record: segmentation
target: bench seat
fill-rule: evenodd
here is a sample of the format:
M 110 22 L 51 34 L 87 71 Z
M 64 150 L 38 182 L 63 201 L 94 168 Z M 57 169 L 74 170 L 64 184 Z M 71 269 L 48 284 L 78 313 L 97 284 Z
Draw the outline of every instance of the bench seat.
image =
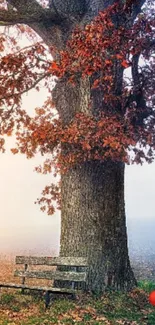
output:
M 76 291 L 78 294 L 78 290 L 75 289 L 61 288 L 54 287 L 44 286 L 39 287 L 39 286 L 24 285 L 20 284 L 10 283 L 0 282 L 0 287 L 11 288 L 21 289 L 30 290 L 47 291 L 51 292 L 60 293 L 69 293 L 74 294 Z
M 46 292 L 45 297 L 45 304 L 47 308 L 50 301 L 50 293 L 69 294 L 75 295 L 80 291 L 75 288 L 75 283 L 79 283 L 84 288 L 86 288 L 87 276 L 87 260 L 82 257 L 45 257 L 23 256 L 16 256 L 16 265 L 24 265 L 24 269 L 16 269 L 13 276 L 22 278 L 22 284 L 0 282 L 0 287 L 7 288 L 12 288 L 26 290 L 33 290 L 44 291 Z M 53 281 L 53 280 L 60 281 L 61 285 L 67 282 L 71 286 L 67 287 L 56 287 L 52 285 L 53 283 L 51 282 L 51 285 L 45 286 L 44 285 L 40 286 L 38 285 L 36 286 L 25 284 L 25 280 L 29 278 L 38 279 L 46 279 Z M 35 266 L 39 266 L 37 265 L 42 265 L 47 267 L 52 266 L 56 267 L 56 270 L 34 270 Z M 65 270 L 67 266 L 70 270 Z M 30 267 L 33 266 L 33 269 Z

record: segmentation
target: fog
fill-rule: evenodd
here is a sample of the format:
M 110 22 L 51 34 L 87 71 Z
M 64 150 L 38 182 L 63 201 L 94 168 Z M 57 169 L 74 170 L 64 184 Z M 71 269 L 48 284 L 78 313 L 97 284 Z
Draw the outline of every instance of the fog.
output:
M 59 251 L 60 225 L 60 219 L 57 215 L 55 219 L 51 224 L 52 224 L 49 228 L 46 224 L 43 226 L 38 225 L 30 227 L 12 227 L 12 231 L 8 228 L 1 228 L 0 245 L 0 254 L 5 255 L 25 253 L 25 254 L 40 255 L 58 255 Z M 127 219 L 128 233 L 128 240 L 130 255 L 133 257 L 139 255 L 143 256 L 154 255 L 155 253 L 155 219 L 148 219 L 139 220 L 135 218 Z

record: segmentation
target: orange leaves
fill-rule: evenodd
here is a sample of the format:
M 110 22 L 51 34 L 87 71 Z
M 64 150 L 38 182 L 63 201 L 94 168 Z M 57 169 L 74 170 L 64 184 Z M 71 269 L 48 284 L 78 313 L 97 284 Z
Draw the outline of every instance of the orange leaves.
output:
M 11 148 L 11 152 L 14 154 L 16 154 L 20 151 L 16 148 Z
M 121 65 L 124 66 L 122 67 L 126 69 L 127 68 L 132 65 L 131 64 L 131 63 L 125 59 L 125 55 L 122 53 L 124 52 L 117 54 L 114 56 L 119 60 L 121 61 Z M 130 52 L 131 54 L 131 51 Z
M 125 60 L 124 59 L 121 63 L 121 64 L 124 68 L 128 68 L 130 65 L 130 63 Z
M 121 54 L 116 54 L 116 58 L 121 60 L 122 58 L 123 60 L 123 55 Z
M 47 153 L 55 152 L 53 160 L 46 161 L 42 169 L 38 168 L 37 171 L 44 173 L 51 172 L 51 168 L 55 168 L 62 173 L 74 165 L 85 160 L 89 160 L 98 159 L 103 160 L 109 158 L 120 160 L 127 160 L 127 150 L 130 145 L 133 145 L 137 142 L 134 139 L 133 129 L 127 126 L 127 122 L 114 115 L 102 114 L 100 118 L 96 120 L 93 116 L 89 116 L 82 113 L 76 115 L 72 123 L 67 126 L 63 126 L 60 121 L 55 119 L 53 123 L 47 121 L 45 116 L 44 120 L 42 114 L 38 115 L 34 122 L 29 124 L 28 128 L 28 132 L 18 137 L 19 145 L 19 150 L 26 153 L 27 155 L 34 154 L 38 150 L 44 154 Z M 41 118 L 41 123 L 39 126 L 39 121 Z
M 45 109 L 41 108 L 36 108 L 35 110 L 37 115 L 44 115 L 45 113 Z
M 55 210 L 55 208 L 60 209 L 61 204 L 60 187 L 60 182 L 61 181 L 57 182 L 57 185 L 53 183 L 48 186 L 45 186 L 44 190 L 42 192 L 42 197 L 39 199 L 36 200 L 38 201 L 34 203 L 38 203 L 41 207 L 42 212 L 43 211 L 47 211 L 47 214 L 50 215 L 54 214 Z M 52 203 L 55 202 L 55 204 Z
M 5 48 L 4 45 L 5 39 L 3 35 L 0 35 L 0 52 L 3 52 Z
M 98 160 L 113 159 L 113 160 L 129 162 L 128 151 L 133 150 L 137 143 L 143 141 L 143 145 L 148 143 L 152 146 L 154 141 L 154 137 L 149 136 L 149 130 L 144 132 L 144 130 L 140 127 L 135 129 L 131 123 L 132 115 L 127 120 L 127 118 L 117 114 L 103 113 L 96 118 L 90 115 L 82 113 L 76 114 L 73 120 L 70 124 L 64 126 L 59 119 L 54 119 L 52 122 L 52 115 L 47 113 L 45 108 L 43 109 L 36 109 L 37 115 L 28 125 L 26 130 L 18 134 L 18 150 L 28 156 L 26 157 L 31 157 L 38 151 L 44 155 L 53 153 L 53 158 L 46 160 L 42 168 L 38 166 L 37 171 L 45 174 L 55 169 L 57 173 L 63 173 L 73 166 L 87 160 Z M 133 151 L 134 153 L 133 160 L 140 162 L 146 155 L 138 155 L 139 151 Z
M 96 79 L 93 84 L 92 88 L 97 88 L 99 85 L 100 84 L 100 80 Z
M 52 74 L 56 74 L 60 72 L 61 71 L 59 66 L 58 65 L 54 60 L 51 64 L 51 66 L 49 68 L 49 72 L 54 73 Z
M 123 5 L 117 3 L 109 7 L 98 15 L 90 24 L 86 25 L 84 30 L 76 28 L 65 49 L 60 52 L 60 57 L 59 62 L 52 62 L 49 71 L 59 77 L 65 76 L 68 80 L 74 84 L 78 78 L 82 77 L 83 78 L 93 76 L 93 82 L 92 88 L 96 88 L 101 85 L 104 93 L 108 94 L 113 91 L 114 82 L 116 81 L 116 71 L 115 69 L 116 65 L 125 69 L 131 66 L 132 59 L 129 62 L 129 58 L 133 51 L 133 49 L 138 49 L 140 52 L 144 43 L 145 35 L 141 35 L 140 32 L 141 27 L 139 22 L 138 33 L 137 32 L 137 27 L 133 26 L 130 30 L 124 25 L 118 27 L 118 29 L 112 21 L 112 14 L 119 14 L 124 12 Z M 98 76 L 95 81 L 94 76 Z
M 90 151 L 91 149 L 91 147 L 89 143 L 85 142 L 82 143 L 82 147 L 85 151 L 86 150 Z
M 13 131 L 12 129 L 8 129 L 7 133 L 6 134 L 7 136 L 11 136 Z
M 4 138 L 0 137 L 0 150 L 3 154 L 5 151 L 4 146 L 5 142 Z
M 112 61 L 110 60 L 105 60 L 105 64 L 111 66 L 112 65 Z
M 54 62 L 56 61 L 52 62 L 51 67 L 52 70 L 58 70 L 58 66 L 56 62 Z
M 0 104 L 9 107 L 21 105 L 20 104 L 22 94 L 33 88 L 37 89 L 39 92 L 39 82 L 44 79 L 47 83 L 47 78 L 49 78 L 49 73 L 47 72 L 49 67 L 49 62 L 46 63 L 46 60 L 42 59 L 47 54 L 47 50 L 43 47 L 41 43 L 38 43 L 33 46 L 27 46 L 22 50 L 18 49 L 16 53 L 9 54 L 5 54 L 5 55 L 1 57 L 0 64 L 1 75 L 0 84 Z

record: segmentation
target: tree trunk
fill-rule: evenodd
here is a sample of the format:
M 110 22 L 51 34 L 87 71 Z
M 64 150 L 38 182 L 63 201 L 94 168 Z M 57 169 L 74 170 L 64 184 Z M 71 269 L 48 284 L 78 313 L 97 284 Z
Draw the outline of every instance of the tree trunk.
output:
M 61 197 L 62 201 L 61 214 L 61 231 L 60 252 L 61 256 L 84 256 L 88 257 L 89 263 L 88 289 L 97 292 L 103 292 L 105 288 L 109 286 L 117 289 L 128 290 L 132 288 L 136 283 L 133 272 L 130 265 L 128 253 L 126 223 L 124 197 L 124 163 L 111 161 L 99 161 L 86 161 L 71 168 L 66 174 L 62 175 L 62 180 Z M 76 112 L 84 112 L 87 114 L 95 114 L 95 110 L 99 107 L 98 99 L 100 94 L 94 91 L 91 93 L 89 80 L 79 80 L 75 88 L 68 83 L 58 83 L 53 92 L 53 97 L 58 111 L 64 124 L 68 124 L 73 118 Z M 89 105 L 91 99 L 92 109 Z M 101 104 L 100 110 L 103 108 Z
M 95 292 L 103 292 L 105 288 L 110 287 L 121 290 L 130 290 L 136 283 L 130 264 L 128 255 L 124 200 L 124 163 L 108 161 L 106 162 L 92 161 L 81 164 L 75 167 L 66 174 L 62 176 L 62 209 L 61 232 L 61 250 L 60 252 L 62 256 L 88 256 L 89 263 L 88 289 Z

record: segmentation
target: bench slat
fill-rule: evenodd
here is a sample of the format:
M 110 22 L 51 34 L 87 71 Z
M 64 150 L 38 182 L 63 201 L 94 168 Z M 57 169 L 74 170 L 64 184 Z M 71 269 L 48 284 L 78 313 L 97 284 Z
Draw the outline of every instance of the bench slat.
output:
M 88 265 L 87 260 L 86 258 L 82 257 L 44 257 L 26 256 L 16 256 L 16 264 L 22 264 L 37 265 L 41 265 L 60 266 L 78 266 L 85 267 Z
M 19 288 L 33 290 L 45 291 L 61 293 L 76 293 L 74 292 L 79 290 L 74 290 L 66 288 L 59 288 L 43 286 L 42 287 L 36 286 L 32 286 L 19 284 L 9 283 L 0 283 L 0 287 L 12 288 L 21 289 Z
M 30 278 L 47 279 L 51 279 L 49 280 L 56 279 L 54 280 L 74 281 L 81 282 L 86 280 L 86 273 L 84 272 L 69 272 L 62 271 L 64 272 L 58 271 L 29 271 L 15 270 L 14 276 Z

